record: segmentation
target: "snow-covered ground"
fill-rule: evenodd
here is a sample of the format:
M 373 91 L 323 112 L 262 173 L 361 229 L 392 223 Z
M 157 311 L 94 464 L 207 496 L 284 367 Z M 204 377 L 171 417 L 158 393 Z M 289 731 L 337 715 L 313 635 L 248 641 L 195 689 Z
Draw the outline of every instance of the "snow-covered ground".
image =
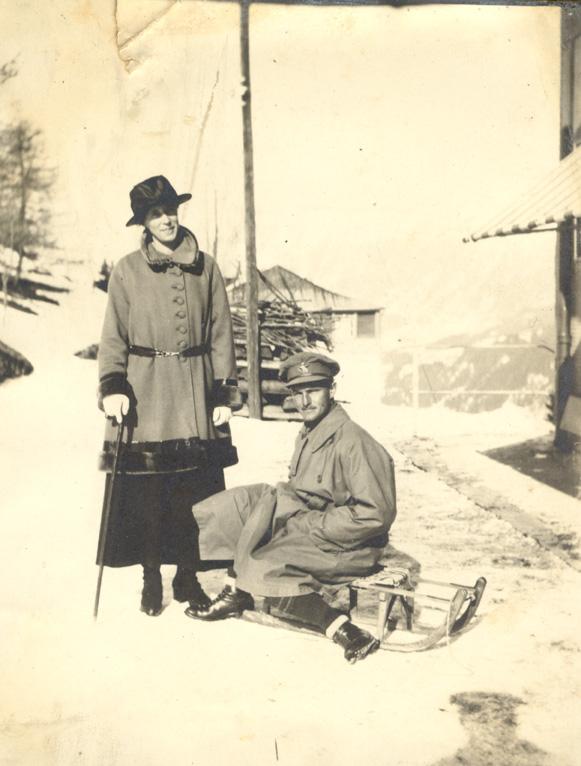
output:
M 91 620 L 96 571 L 94 563 L 103 481 L 95 466 L 104 423 L 96 405 L 96 364 L 72 355 L 97 339 L 106 296 L 90 287 L 91 274 L 83 266 L 67 267 L 72 293 L 63 296 L 61 308 L 41 304 L 38 318 L 10 310 L 0 314 L 0 337 L 33 361 L 34 374 L 0 385 L 0 449 L 2 454 L 0 556 L 3 564 L 0 597 L 1 763 L 67 766 L 74 764 L 130 765 L 289 764 L 337 766 L 356 763 L 423 766 L 451 757 L 470 740 L 474 764 L 581 764 L 579 661 L 579 571 L 485 507 L 449 486 L 434 472 L 421 470 L 396 445 L 432 445 L 466 472 L 512 495 L 511 501 L 530 514 L 550 507 L 553 521 L 561 509 L 572 526 L 579 503 L 520 475 L 513 478 L 476 451 L 539 435 L 547 425 L 517 407 L 476 416 L 435 409 L 421 411 L 379 406 L 377 379 L 373 395 L 364 382 L 377 366 L 374 360 L 364 372 L 362 360 L 346 360 L 342 388 L 350 413 L 390 449 L 396 461 L 400 513 L 393 530 L 392 545 L 421 562 L 423 574 L 470 583 L 483 574 L 490 581 L 475 626 L 450 644 L 422 654 L 379 653 L 352 667 L 328 640 L 240 621 L 205 625 L 184 618 L 182 606 L 170 600 L 171 567 L 164 572 L 167 608 L 157 620 L 139 613 L 140 574 L 137 568 L 105 571 L 99 622 Z M 241 462 L 226 472 L 228 485 L 284 478 L 297 424 L 256 422 L 235 418 L 232 429 Z M 504 694 L 520 697 L 519 726 L 500 742 L 487 742 L 483 719 L 471 729 L 461 723 L 452 694 L 484 692 L 484 719 Z M 209 591 L 220 586 L 215 574 L 205 576 Z

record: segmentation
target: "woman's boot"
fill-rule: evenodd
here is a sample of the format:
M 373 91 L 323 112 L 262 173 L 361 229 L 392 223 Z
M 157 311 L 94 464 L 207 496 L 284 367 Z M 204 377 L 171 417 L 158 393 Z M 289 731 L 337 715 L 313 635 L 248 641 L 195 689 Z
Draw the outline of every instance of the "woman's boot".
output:
M 209 605 L 210 600 L 204 591 L 197 577 L 196 570 L 190 567 L 178 566 L 175 576 L 172 583 L 174 599 L 179 602 L 184 602 L 188 601 L 193 608 L 204 608 Z
M 162 610 L 162 599 L 163 593 L 161 576 L 159 568 L 149 567 L 143 566 L 143 580 L 144 582 L 141 599 L 141 611 L 150 616 L 158 616 Z

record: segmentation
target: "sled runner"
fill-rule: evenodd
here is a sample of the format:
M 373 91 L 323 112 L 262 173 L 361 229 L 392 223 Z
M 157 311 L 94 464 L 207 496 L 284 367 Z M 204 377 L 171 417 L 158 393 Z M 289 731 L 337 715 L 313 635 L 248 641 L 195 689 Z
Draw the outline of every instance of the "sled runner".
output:
M 350 615 L 355 623 L 370 629 L 369 608 L 360 610 L 359 595 L 364 592 L 371 597 L 372 610 L 376 605 L 375 634 L 381 642 L 381 648 L 389 651 L 408 652 L 422 651 L 434 647 L 444 639 L 460 632 L 475 615 L 485 589 L 486 581 L 484 577 L 479 577 L 473 587 L 420 578 L 413 584 L 409 570 L 402 568 L 384 568 L 376 574 L 356 580 L 349 585 Z M 244 611 L 243 616 L 246 620 L 264 625 L 293 630 L 319 637 L 318 633 L 283 620 L 265 611 L 261 601 L 257 600 L 256 611 Z M 428 612 L 439 617 L 434 625 L 434 619 L 427 619 Z M 392 638 L 397 631 L 402 639 Z

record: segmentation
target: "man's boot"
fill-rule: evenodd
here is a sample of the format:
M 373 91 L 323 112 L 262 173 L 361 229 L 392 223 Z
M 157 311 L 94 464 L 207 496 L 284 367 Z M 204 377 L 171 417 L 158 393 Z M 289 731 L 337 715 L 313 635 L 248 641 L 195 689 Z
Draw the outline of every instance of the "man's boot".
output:
M 178 565 L 176 573 L 172 582 L 173 592 L 174 599 L 179 602 L 189 602 L 192 608 L 204 608 L 210 605 L 210 599 L 204 591 L 197 577 L 195 569 Z
M 254 603 L 250 594 L 244 591 L 236 589 L 229 585 L 226 585 L 220 594 L 211 601 L 207 607 L 197 608 L 191 606 L 185 610 L 185 614 L 189 617 L 206 621 L 215 621 L 232 617 L 239 617 L 245 609 L 253 609 Z
M 359 660 L 363 659 L 369 654 L 379 649 L 380 641 L 368 632 L 360 628 L 350 621 L 347 620 L 341 624 L 339 628 L 333 633 L 332 640 L 343 648 L 345 659 L 352 664 Z

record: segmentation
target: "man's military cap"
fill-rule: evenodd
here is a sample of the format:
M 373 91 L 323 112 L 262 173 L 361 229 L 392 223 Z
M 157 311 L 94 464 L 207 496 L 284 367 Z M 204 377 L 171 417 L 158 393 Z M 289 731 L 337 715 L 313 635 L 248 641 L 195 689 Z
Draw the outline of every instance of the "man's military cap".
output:
M 302 352 L 289 357 L 280 364 L 279 378 L 289 386 L 292 386 L 304 383 L 331 380 L 338 374 L 340 367 L 338 363 L 330 358 L 321 354 L 314 352 Z

